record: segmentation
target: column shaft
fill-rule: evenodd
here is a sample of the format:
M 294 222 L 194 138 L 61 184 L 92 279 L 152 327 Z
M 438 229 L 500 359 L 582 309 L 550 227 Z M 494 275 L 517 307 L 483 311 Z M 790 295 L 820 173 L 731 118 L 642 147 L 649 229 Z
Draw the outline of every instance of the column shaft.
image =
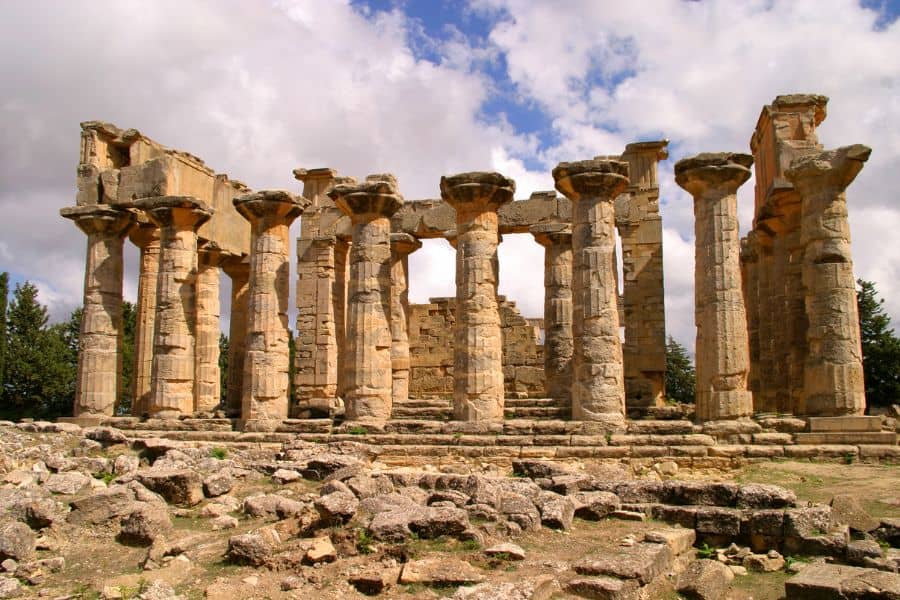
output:
M 390 322 L 392 339 L 391 350 L 393 402 L 402 401 L 409 398 L 410 359 L 410 350 L 408 330 L 409 308 L 408 296 L 409 286 L 409 255 L 421 247 L 421 243 L 408 233 L 391 234 L 391 264 L 390 268 L 391 282 L 391 317 Z
M 154 339 L 154 326 L 156 314 L 157 285 L 160 253 L 160 232 L 158 227 L 150 222 L 133 229 L 130 235 L 132 241 L 140 250 L 140 258 L 136 312 L 136 321 L 134 347 L 133 389 L 132 416 L 143 416 L 148 412 L 151 385 Z
M 204 251 L 200 253 L 196 289 L 197 299 L 196 328 L 195 385 L 195 412 L 212 413 L 221 402 L 221 389 L 219 359 L 220 315 L 219 286 L 220 288 L 219 253 L 212 251 Z
M 223 269 L 231 280 L 231 308 L 229 330 L 227 388 L 226 393 L 226 413 L 232 417 L 241 417 L 244 373 L 244 361 L 246 353 L 246 342 L 249 295 L 249 260 L 244 258 L 235 258 L 227 261 L 223 264 Z

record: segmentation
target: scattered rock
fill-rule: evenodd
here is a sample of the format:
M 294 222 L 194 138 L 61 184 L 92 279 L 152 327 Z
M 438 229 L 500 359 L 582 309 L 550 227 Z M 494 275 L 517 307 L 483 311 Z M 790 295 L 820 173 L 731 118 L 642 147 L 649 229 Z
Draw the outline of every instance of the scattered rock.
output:
M 213 519 L 210 524 L 213 530 L 220 530 L 236 528 L 239 522 L 236 518 L 229 515 L 223 515 Z
M 870 516 L 856 496 L 848 494 L 841 494 L 833 497 L 830 503 L 833 520 L 837 523 L 846 524 L 853 530 L 865 533 L 871 532 L 879 527 L 880 523 L 878 520 Z
M 613 577 L 603 576 L 595 577 L 580 577 L 572 579 L 565 585 L 565 590 L 570 593 L 582 597 L 615 600 L 629 600 L 637 597 L 640 584 L 635 580 L 624 580 Z
M 0 529 L 0 560 L 9 558 L 18 561 L 26 560 L 34 554 L 36 543 L 36 538 L 32 530 L 26 524 L 18 522 L 4 524 Z
M 243 509 L 246 514 L 253 517 L 274 518 L 282 519 L 294 516 L 302 513 L 307 506 L 302 503 L 277 494 L 261 494 L 263 495 L 251 496 L 245 499 L 243 505 Z
M 353 575 L 349 578 L 349 583 L 361 593 L 368 595 L 376 595 L 386 590 L 397 582 L 400 576 L 401 567 L 389 567 L 385 568 L 372 568 L 366 569 L 360 573 Z
M 0 576 L 0 598 L 13 598 L 18 596 L 21 592 L 21 586 L 18 580 L 12 577 Z
M 691 563 L 677 580 L 676 589 L 682 596 L 690 600 L 719 600 L 724 598 L 735 575 L 730 568 L 717 561 L 702 559 Z
M 121 454 L 114 459 L 113 466 L 113 472 L 117 475 L 123 475 L 135 472 L 140 468 L 140 461 L 138 457 L 130 454 Z
M 611 513 L 621 508 L 621 500 L 616 494 L 605 491 L 594 491 L 590 492 L 582 492 L 575 495 L 576 506 L 575 511 L 575 516 L 588 520 L 600 520 L 606 517 Z
M 277 469 L 272 475 L 272 479 L 275 483 L 282 484 L 286 484 L 301 479 L 301 475 L 297 471 L 285 469 Z
M 280 539 L 277 533 L 271 529 L 264 529 L 256 532 L 233 536 L 228 541 L 227 557 L 231 562 L 253 566 L 262 566 L 273 553 L 280 543 Z
M 282 580 L 280 584 L 281 591 L 290 591 L 298 589 L 304 585 L 305 581 L 303 578 L 295 575 L 291 575 Z
M 412 584 L 416 583 L 433 586 L 466 585 L 483 582 L 485 578 L 479 570 L 467 562 L 458 559 L 448 558 L 433 558 L 411 561 L 405 563 L 400 574 L 399 581 L 404 584 Z
M 85 438 L 98 442 L 105 446 L 127 443 L 128 440 L 125 434 L 120 430 L 108 427 L 92 427 L 82 431 Z
M 320 497 L 314 501 L 314 505 L 320 516 L 324 524 L 329 525 L 343 524 L 352 519 L 359 507 L 359 502 L 355 496 L 350 492 L 337 491 Z
M 573 501 L 570 497 L 560 495 L 553 492 L 543 491 L 538 497 L 535 503 L 540 512 L 542 525 L 550 528 L 567 530 L 571 527 L 575 512 L 575 505 Z
M 511 560 L 523 560 L 526 556 L 524 549 L 517 545 L 512 543 L 499 543 L 501 544 L 496 544 L 484 550 L 483 553 L 489 557 L 500 557 L 507 558 Z
M 121 530 L 118 537 L 119 541 L 126 544 L 142 546 L 149 546 L 158 538 L 167 536 L 172 532 L 173 526 L 166 507 L 152 504 L 140 503 L 122 522 Z
M 91 478 L 78 471 L 67 471 L 69 472 L 55 473 L 50 475 L 44 484 L 45 489 L 53 493 L 65 495 L 75 495 L 91 482 Z
M 79 525 L 100 525 L 112 519 L 122 517 L 131 512 L 135 498 L 134 492 L 126 486 L 117 485 L 87 497 L 79 499 L 70 503 L 72 509 L 67 518 L 68 522 Z
M 228 469 L 223 469 L 206 477 L 203 481 L 203 492 L 206 497 L 214 498 L 226 494 L 232 490 L 234 483 L 233 477 Z
M 311 546 L 304 555 L 304 562 L 310 564 L 327 563 L 332 562 L 337 559 L 337 554 L 336 550 L 328 536 L 325 536 L 314 539 Z
M 196 472 L 185 469 L 174 470 L 164 469 L 149 469 L 136 472 L 136 479 L 148 489 L 160 495 L 170 504 L 186 506 L 193 506 L 202 501 L 204 497 L 202 485 L 199 477 Z
M 777 552 L 773 550 L 768 554 L 749 554 L 743 558 L 742 564 L 748 571 L 763 572 L 772 572 L 779 571 L 784 567 L 785 561 L 783 557 Z

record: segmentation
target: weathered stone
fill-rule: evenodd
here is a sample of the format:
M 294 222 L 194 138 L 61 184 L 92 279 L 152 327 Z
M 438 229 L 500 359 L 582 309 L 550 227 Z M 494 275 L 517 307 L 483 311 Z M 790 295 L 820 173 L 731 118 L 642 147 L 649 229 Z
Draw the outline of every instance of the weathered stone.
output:
M 511 521 L 516 523 L 525 531 L 529 531 L 539 529 L 541 525 L 541 518 L 540 513 L 531 499 L 521 494 L 510 492 L 502 492 L 499 507 L 499 512 L 505 516 Z
M 137 507 L 122 521 L 122 526 L 118 538 L 121 542 L 132 545 L 147 546 L 153 543 L 158 538 L 168 536 L 174 529 L 166 507 L 142 503 Z
M 749 554 L 743 558 L 742 564 L 748 571 L 765 572 L 771 572 L 780 571 L 784 566 L 786 560 L 777 552 L 773 551 L 769 554 Z
M 31 529 L 25 524 L 18 522 L 4 524 L 0 529 L 0 560 L 11 559 L 18 561 L 28 560 L 34 553 L 35 549 L 36 537 Z
M 518 545 L 511 543 L 500 543 L 485 549 L 483 552 L 487 557 L 496 557 L 501 556 L 513 560 L 524 560 L 526 556 L 526 552 Z
M 630 547 L 623 547 L 606 555 L 591 556 L 577 561 L 572 567 L 578 574 L 594 576 L 601 575 L 613 576 L 622 579 L 636 579 L 643 585 L 647 584 L 670 568 L 674 557 L 668 545 L 643 542 Z
M 577 577 L 567 582 L 565 586 L 566 592 L 585 598 L 604 600 L 636 600 L 639 596 L 640 583 L 632 578 L 626 580 L 605 576 L 596 577 Z
M 85 438 L 99 442 L 105 446 L 127 443 L 128 439 L 122 431 L 111 427 L 95 427 L 82 430 Z
M 297 471 L 286 469 L 277 469 L 272 475 L 272 480 L 277 483 L 282 484 L 286 484 L 301 479 L 301 475 Z
M 90 483 L 91 478 L 77 471 L 70 471 L 68 472 L 51 474 L 44 484 L 45 489 L 53 493 L 67 495 L 72 495 L 77 493 Z
M 179 470 L 151 470 L 136 472 L 136 479 L 144 486 L 150 490 L 162 496 L 168 503 L 186 506 L 193 506 L 202 501 L 204 497 L 202 484 L 198 474 L 193 471 L 185 469 Z
M 833 497 L 830 504 L 832 518 L 836 523 L 847 524 L 853 530 L 866 533 L 870 532 L 878 528 L 880 524 L 878 520 L 870 516 L 863 506 L 858 497 L 850 494 L 841 494 Z
M 485 577 L 473 566 L 463 560 L 448 558 L 413 560 L 404 564 L 399 580 L 402 584 L 419 584 L 439 586 L 456 585 L 468 585 L 484 581 Z
M 304 556 L 304 562 L 311 564 L 334 562 L 337 558 L 337 554 L 336 550 L 328 536 L 323 536 L 313 540 L 311 545 Z
M 866 566 L 867 559 L 881 559 L 884 553 L 880 545 L 875 540 L 854 540 L 847 543 L 846 555 L 846 559 L 848 563 L 859 566 Z
M 668 546 L 673 556 L 678 556 L 692 548 L 696 538 L 696 534 L 693 529 L 681 528 L 668 528 L 649 531 L 644 534 L 644 542 L 663 544 Z
M 400 577 L 401 567 L 389 567 L 385 568 L 377 568 L 367 569 L 350 577 L 349 582 L 358 592 L 368 595 L 376 595 L 386 590 L 396 583 Z
M 724 598 L 734 577 L 733 572 L 725 565 L 716 561 L 703 559 L 692 562 L 679 577 L 676 586 L 678 593 L 691 600 L 719 600 Z
M 278 494 L 265 494 L 247 497 L 243 503 L 243 511 L 247 514 L 253 517 L 273 518 L 284 519 L 298 515 L 305 511 L 306 505 L 297 501 Z
M 221 496 L 231 491 L 234 485 L 234 480 L 230 472 L 225 468 L 204 478 L 202 483 L 205 496 L 211 498 Z
M 580 492 L 575 495 L 576 506 L 575 507 L 575 516 L 588 520 L 600 520 L 606 517 L 611 513 L 621 508 L 621 500 L 616 494 L 604 491 L 595 491 L 591 492 Z
M 134 493 L 126 487 L 117 485 L 93 495 L 73 501 L 70 505 L 72 509 L 67 518 L 68 522 L 80 525 L 97 525 L 105 523 L 112 519 L 125 516 L 131 512 L 135 499 Z
M 575 511 L 575 504 L 571 498 L 554 493 L 545 491 L 540 494 L 535 502 L 540 512 L 542 525 L 555 529 L 561 529 L 566 530 L 571 527 Z
M 339 491 L 322 496 L 315 500 L 314 505 L 324 523 L 328 524 L 339 524 L 348 522 L 356 513 L 359 506 L 359 501 L 352 493 Z
M 275 551 L 281 540 L 277 533 L 271 529 L 264 529 L 256 532 L 233 536 L 228 541 L 227 557 L 231 562 L 253 566 L 262 566 Z
M 21 591 L 21 586 L 18 580 L 12 577 L 0 576 L 0 598 L 14 598 L 20 595 Z
M 816 564 L 814 568 L 806 568 L 797 575 L 785 582 L 786 600 L 861 600 L 871 598 L 891 599 L 900 597 L 900 575 L 871 569 L 822 563 Z

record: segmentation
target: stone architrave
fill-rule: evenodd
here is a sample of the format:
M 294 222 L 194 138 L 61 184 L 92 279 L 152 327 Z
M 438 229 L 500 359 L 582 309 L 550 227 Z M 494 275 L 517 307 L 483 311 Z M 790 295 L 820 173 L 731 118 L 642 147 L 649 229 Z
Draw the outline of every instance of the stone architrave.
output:
M 288 315 L 289 293 L 289 227 L 310 203 L 309 199 L 279 190 L 266 190 L 239 196 L 233 200 L 235 208 L 251 225 L 249 291 L 245 351 L 241 418 L 245 429 L 270 429 L 289 416 L 289 338 Z
M 198 271 L 196 287 L 196 319 L 195 334 L 196 338 L 195 351 L 195 412 L 208 414 L 213 412 L 221 401 L 219 354 L 220 322 L 220 306 L 219 295 L 220 281 L 219 264 L 222 254 L 213 248 L 200 250 L 198 260 Z
M 512 201 L 516 182 L 498 173 L 470 172 L 441 177 L 440 186 L 442 198 L 456 210 L 456 271 L 457 303 L 454 352 L 454 419 L 465 421 L 499 421 L 503 419 L 505 394 L 502 358 L 502 335 L 497 293 L 498 208 Z
M 135 321 L 132 415 L 141 417 L 147 413 L 151 389 L 155 318 L 160 249 L 160 230 L 156 225 L 149 221 L 132 228 L 128 238 L 140 249 L 140 259 Z
M 679 161 L 675 166 L 676 183 L 693 195 L 695 219 L 695 318 L 697 330 L 696 345 L 696 414 L 699 421 L 734 419 L 751 415 L 753 411 L 752 393 L 747 389 L 749 370 L 749 344 L 740 265 L 740 242 L 737 215 L 736 190 L 750 178 L 753 159 L 750 155 L 734 153 L 704 153 Z
M 530 229 L 536 241 L 545 248 L 544 273 L 544 353 L 545 393 L 567 409 L 571 406 L 573 341 L 572 294 L 572 237 L 571 228 L 567 223 L 534 224 Z
M 231 281 L 230 314 L 228 349 L 228 355 L 227 386 L 225 404 L 226 414 L 230 417 L 240 417 L 242 407 L 244 368 L 244 362 L 246 351 L 247 320 L 249 297 L 249 282 L 250 266 L 248 257 L 233 257 L 223 261 L 223 270 Z
M 390 418 L 392 409 L 392 337 L 390 321 L 391 305 L 391 275 L 390 218 L 404 203 L 395 178 L 390 175 L 371 175 L 361 184 L 337 184 L 328 194 L 340 210 L 352 220 L 353 234 L 349 260 L 350 264 L 345 371 L 346 377 L 344 395 L 346 420 L 381 423 Z
M 572 201 L 573 307 L 573 355 L 572 416 L 574 420 L 599 421 L 618 428 L 625 422 L 625 395 L 623 361 L 618 304 L 617 279 L 615 260 L 615 198 L 624 191 L 629 183 L 629 166 L 627 162 L 609 159 L 595 159 L 569 163 L 561 163 L 552 171 L 557 189 Z
M 421 248 L 422 243 L 410 234 L 396 233 L 390 236 L 391 246 L 391 327 L 392 341 L 391 350 L 393 402 L 406 400 L 409 396 L 410 351 L 408 327 L 409 313 L 408 293 L 409 289 L 409 254 Z
M 794 160 L 786 175 L 800 195 L 802 204 L 801 240 L 804 248 L 802 274 L 806 298 L 805 304 L 808 321 L 808 353 L 804 373 L 804 393 L 797 413 L 809 416 L 838 416 L 863 414 L 866 407 L 856 289 L 850 249 L 850 237 L 845 190 L 858 174 L 872 151 L 864 145 L 854 145 L 821 152 Z
M 133 222 L 130 213 L 101 205 L 62 208 L 60 212 L 63 217 L 70 219 L 87 235 L 87 244 L 82 318 L 80 333 L 80 346 L 73 413 L 77 416 L 112 416 L 120 395 L 122 383 L 122 309 L 123 239 Z
M 157 287 L 157 303 L 154 327 L 154 350 L 153 354 L 151 392 L 146 412 L 151 418 L 176 418 L 189 415 L 194 411 L 195 357 L 195 334 L 197 255 L 197 229 L 212 216 L 212 208 L 192 196 L 163 196 L 137 200 L 135 207 L 144 211 L 160 229 L 160 256 Z

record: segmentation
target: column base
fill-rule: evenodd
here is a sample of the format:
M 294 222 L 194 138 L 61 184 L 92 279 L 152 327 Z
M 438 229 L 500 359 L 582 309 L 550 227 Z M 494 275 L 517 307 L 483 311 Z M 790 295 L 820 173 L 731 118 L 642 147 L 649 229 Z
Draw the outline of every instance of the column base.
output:
M 696 399 L 696 420 L 700 422 L 722 420 L 733 420 L 753 416 L 753 397 L 752 392 L 745 390 L 728 390 L 726 391 L 698 391 Z
M 238 428 L 245 432 L 254 432 L 269 433 L 274 432 L 282 425 L 283 421 L 282 419 L 247 419 L 247 420 L 238 420 Z

